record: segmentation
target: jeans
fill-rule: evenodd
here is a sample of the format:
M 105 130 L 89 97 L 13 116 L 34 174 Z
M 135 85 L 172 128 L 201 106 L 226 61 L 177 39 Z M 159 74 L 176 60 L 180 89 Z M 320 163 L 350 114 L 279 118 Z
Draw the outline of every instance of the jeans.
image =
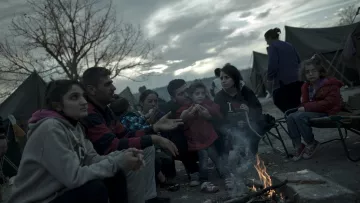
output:
M 77 203 L 81 202 L 94 203 L 108 203 L 110 199 L 110 203 L 124 203 L 128 202 L 127 199 L 126 176 L 122 173 L 118 173 L 117 175 L 111 178 L 108 178 L 103 181 L 101 180 L 96 180 L 90 181 L 83 185 L 77 188 L 67 191 L 60 196 L 55 199 L 50 203 Z
M 315 118 L 324 117 L 328 115 L 326 113 L 308 112 L 302 112 L 298 111 L 288 115 L 286 118 L 289 135 L 292 140 L 293 144 L 295 148 L 299 148 L 301 145 L 301 136 L 307 144 L 311 144 L 314 140 L 314 135 L 312 131 L 312 127 L 310 125 L 309 120 L 313 118 Z
M 223 178 L 226 174 L 225 169 L 223 166 L 223 162 L 221 161 L 221 157 L 218 152 L 216 147 L 215 144 L 212 144 L 211 146 L 206 149 L 200 150 L 198 151 L 199 163 L 199 179 L 201 182 L 205 182 L 208 181 L 208 160 L 209 156 L 210 158 L 215 165 L 216 168 L 221 178 L 222 177 Z

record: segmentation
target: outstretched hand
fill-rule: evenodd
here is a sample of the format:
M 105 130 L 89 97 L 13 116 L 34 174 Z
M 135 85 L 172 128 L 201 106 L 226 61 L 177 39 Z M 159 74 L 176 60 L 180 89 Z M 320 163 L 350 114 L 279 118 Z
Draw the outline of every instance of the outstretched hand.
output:
M 169 112 L 157 121 L 153 126 L 153 130 L 156 132 L 163 131 L 167 131 L 172 130 L 177 128 L 178 126 L 183 125 L 183 123 L 182 119 L 170 119 L 171 112 Z
M 157 135 L 152 135 L 152 137 L 153 143 L 158 145 L 163 149 L 168 150 L 175 158 L 178 154 L 178 150 L 175 144 L 168 139 L 165 138 Z

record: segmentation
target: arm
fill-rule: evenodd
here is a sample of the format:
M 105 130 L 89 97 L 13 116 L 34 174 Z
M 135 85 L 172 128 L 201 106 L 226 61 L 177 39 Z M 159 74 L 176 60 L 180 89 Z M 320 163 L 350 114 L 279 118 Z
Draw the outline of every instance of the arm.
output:
M 84 120 L 84 124 L 87 130 L 87 136 L 93 144 L 94 147 L 99 154 L 107 154 L 113 151 L 125 149 L 133 147 L 133 148 L 142 149 L 152 145 L 152 141 L 150 136 L 145 135 L 145 131 L 128 132 L 126 128 L 117 121 L 113 121 L 116 122 L 114 129 L 110 129 L 103 120 L 102 116 L 96 113 L 90 113 Z
M 302 86 L 301 91 L 301 100 L 302 106 L 304 103 L 308 103 L 309 102 L 309 98 L 308 85 L 307 87 L 306 83 Z
M 249 106 L 250 111 L 253 111 L 253 115 L 256 116 L 258 116 L 262 114 L 262 106 L 260 102 L 253 91 L 251 89 L 246 86 L 244 86 L 242 90 L 242 93 L 247 102 Z
M 278 72 L 279 65 L 278 67 L 279 61 L 279 56 L 277 51 L 275 47 L 274 46 L 270 46 L 268 49 L 268 56 L 269 60 L 268 65 L 268 69 L 267 76 L 269 81 L 270 81 L 274 80 Z
M 76 152 L 72 148 L 69 143 L 69 139 L 60 123 L 50 120 L 44 122 L 39 128 L 39 132 L 42 132 L 41 136 L 43 141 L 41 162 L 43 167 L 45 167 L 47 171 L 65 186 L 70 189 L 76 188 L 91 180 L 100 179 L 113 176 L 121 168 L 125 168 L 122 166 L 123 160 L 123 153 L 118 151 L 116 156 L 110 156 L 98 161 L 99 162 L 86 166 L 81 166 L 80 159 Z
M 323 100 L 308 102 L 303 104 L 305 111 L 310 112 L 320 112 L 320 113 L 324 112 L 324 113 L 328 111 L 328 110 L 332 108 L 336 105 L 338 105 L 341 101 L 340 89 L 338 86 L 334 85 L 330 86 L 328 91 L 324 99 Z
M 214 92 L 215 88 L 215 84 L 213 80 L 211 84 L 210 92 L 213 97 L 215 97 L 215 90 Z
M 222 118 L 222 115 L 220 110 L 220 106 L 214 102 L 210 101 L 210 102 L 204 105 L 204 106 L 209 112 L 213 118 Z

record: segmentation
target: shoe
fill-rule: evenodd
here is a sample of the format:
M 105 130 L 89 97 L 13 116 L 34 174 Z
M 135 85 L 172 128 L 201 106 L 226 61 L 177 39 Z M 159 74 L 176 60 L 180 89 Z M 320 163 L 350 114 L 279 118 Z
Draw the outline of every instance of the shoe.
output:
M 320 144 L 318 141 L 314 140 L 314 141 L 315 142 L 310 145 L 306 146 L 305 151 L 303 155 L 303 158 L 306 159 L 310 159 L 312 156 L 313 158 L 313 156 L 317 150 L 319 148 Z
M 170 198 L 160 197 L 156 197 L 152 199 L 150 199 L 145 201 L 145 203 L 169 203 L 171 202 Z
M 302 158 L 304 153 L 305 153 L 305 148 L 306 148 L 304 144 L 302 143 L 300 147 L 296 150 L 295 154 L 294 154 L 292 159 L 294 160 L 292 161 L 297 161 L 301 159 Z
M 200 185 L 199 177 L 199 173 L 192 173 L 194 174 L 190 174 L 190 181 L 189 185 L 192 187 L 196 187 L 196 186 Z

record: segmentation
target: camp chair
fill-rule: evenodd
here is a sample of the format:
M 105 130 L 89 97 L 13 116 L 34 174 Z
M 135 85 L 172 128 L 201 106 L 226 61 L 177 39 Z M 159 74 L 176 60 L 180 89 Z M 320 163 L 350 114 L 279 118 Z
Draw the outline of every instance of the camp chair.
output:
M 349 160 L 355 162 L 360 161 L 360 157 L 356 158 L 353 158 L 350 154 L 348 147 L 346 143 L 346 139 L 348 135 L 348 131 L 350 131 L 358 135 L 360 135 L 359 125 L 360 123 L 360 111 L 355 111 L 351 113 L 345 113 L 341 112 L 341 113 L 337 115 L 319 118 L 315 118 L 310 120 L 311 126 L 317 128 L 335 128 L 338 130 L 339 138 L 332 139 L 321 143 L 322 144 L 326 144 L 335 141 L 341 141 L 346 155 Z M 345 133 L 343 135 L 342 129 L 344 129 Z
M 284 125 L 286 122 L 285 117 L 281 117 L 283 118 L 277 119 L 276 118 L 275 123 L 270 130 L 269 130 L 265 133 L 265 137 L 263 138 L 263 141 L 271 146 L 272 148 L 272 149 L 276 150 L 276 148 L 274 148 L 273 144 L 269 136 L 271 136 L 280 141 L 284 150 L 286 157 L 289 158 L 290 156 L 290 154 L 289 154 L 286 146 L 279 130 L 279 126 L 280 127 L 285 131 L 285 133 L 289 134 L 287 130 Z M 275 128 L 276 134 L 270 131 Z M 267 141 L 264 139 L 266 137 L 267 139 Z M 268 141 L 268 143 L 266 142 Z

